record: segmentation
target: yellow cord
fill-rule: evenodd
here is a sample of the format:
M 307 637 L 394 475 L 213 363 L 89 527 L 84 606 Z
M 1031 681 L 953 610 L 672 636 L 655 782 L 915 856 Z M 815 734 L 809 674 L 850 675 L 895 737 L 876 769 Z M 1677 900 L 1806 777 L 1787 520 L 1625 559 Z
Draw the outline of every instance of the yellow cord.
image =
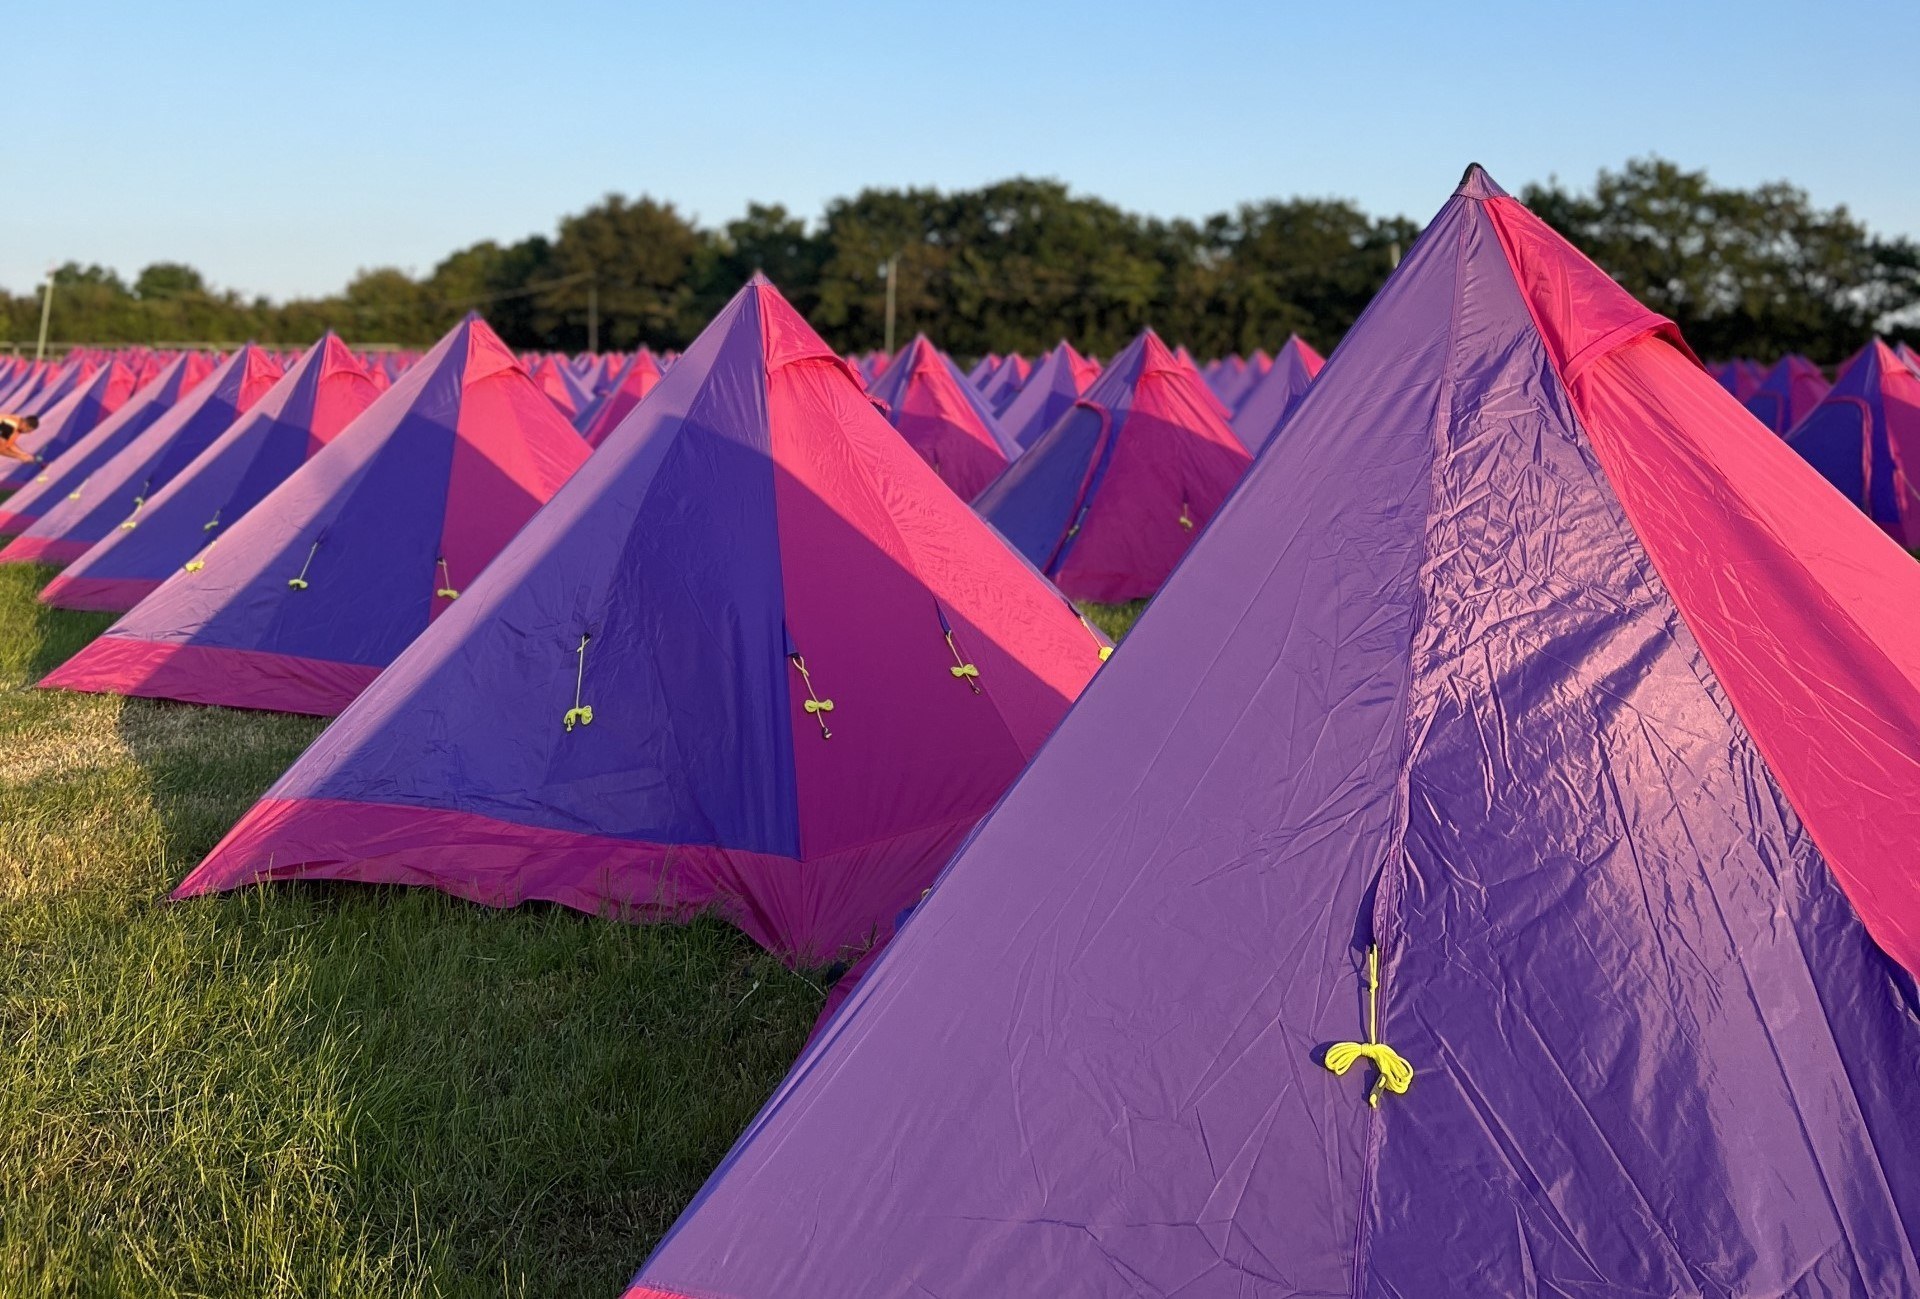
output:
M 1401 1095 L 1408 1091 L 1414 1074 L 1412 1066 L 1390 1047 L 1379 1041 L 1378 1023 L 1379 961 L 1377 945 L 1368 948 L 1369 990 L 1368 1043 L 1341 1042 L 1329 1047 L 1324 1060 L 1325 1066 L 1337 1076 L 1344 1076 L 1357 1060 L 1364 1058 L 1372 1061 L 1379 1075 L 1369 1095 L 1369 1104 L 1377 1108 L 1382 1089 Z
M 945 639 L 956 665 L 948 669 L 954 678 L 964 681 L 976 695 L 982 693 L 978 680 L 980 674 L 977 666 L 964 658 L 956 646 L 953 631 L 948 629 L 945 633 Z
M 834 703 L 830 698 L 824 699 L 818 696 L 803 658 L 799 653 L 793 653 L 788 656 L 791 663 L 800 672 L 809 697 L 803 702 L 803 709 L 818 722 L 823 740 L 829 740 L 833 737 L 824 714 L 833 711 Z

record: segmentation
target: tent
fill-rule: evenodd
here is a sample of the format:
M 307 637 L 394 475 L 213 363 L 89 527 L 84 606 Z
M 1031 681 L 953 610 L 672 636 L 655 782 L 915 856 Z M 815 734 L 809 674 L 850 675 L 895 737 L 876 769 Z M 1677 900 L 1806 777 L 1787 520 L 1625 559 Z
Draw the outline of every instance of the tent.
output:
M 1818 366 L 1803 356 L 1787 355 L 1776 364 L 1744 403 L 1746 408 L 1775 433 L 1784 436 L 1822 400 L 1831 386 Z
M 1190 543 L 1233 489 L 1251 458 L 1218 412 L 1218 402 L 1191 364 L 1181 364 L 1150 329 L 1120 354 L 1081 399 L 975 500 L 975 508 L 1071 598 L 1114 602 L 1146 597 L 1159 588 Z
M 617 382 L 591 407 L 585 412 L 578 426 L 590 446 L 598 448 L 619 424 L 660 380 L 661 372 L 652 354 L 643 346 L 633 354 L 622 371 Z
M 1027 447 L 1058 420 L 1087 389 L 1098 375 L 1098 369 L 1063 340 L 1034 366 L 1028 378 L 1000 416 L 1001 429 L 1021 448 Z
M 17 405 L 18 413 L 45 416 L 58 404 L 97 375 L 100 370 L 118 359 L 137 380 L 138 368 L 129 360 L 110 358 L 105 363 L 91 354 L 77 353 L 71 355 L 58 369 L 54 370 L 38 388 Z
M 15 493 L 0 504 L 0 534 L 17 533 L 38 516 L 43 506 L 42 498 L 59 499 L 70 486 L 56 468 L 68 451 L 87 439 L 104 423 L 113 427 L 94 442 L 95 446 L 122 436 L 125 429 L 139 430 L 165 410 L 165 404 L 180 394 L 195 362 L 185 357 L 176 363 L 180 380 L 154 392 L 148 401 L 139 400 L 134 368 L 118 359 L 95 370 L 89 378 L 40 415 L 38 428 L 18 438 L 18 447 L 32 456 L 32 460 L 0 462 L 0 490 Z M 130 405 L 134 408 L 118 421 L 112 418 Z
M 114 531 L 137 529 L 144 504 L 267 392 L 280 377 L 280 367 L 263 351 L 250 343 L 229 355 L 213 372 L 129 439 L 102 439 L 102 428 L 50 468 L 54 481 L 46 484 L 38 502 L 39 516 L 0 552 L 0 563 L 36 563 L 63 567 Z M 65 498 L 50 494 L 71 483 Z
M 998 353 L 988 352 L 977 361 L 967 373 L 968 381 L 978 388 L 987 380 L 999 365 L 1002 359 Z
M 321 715 L 337 713 L 438 616 L 589 454 L 589 449 L 484 322 L 470 314 L 343 432 L 106 632 L 42 681 L 42 685 Z
M 1304 395 L 1324 364 L 1323 358 L 1296 335 L 1291 335 L 1268 370 L 1246 393 L 1232 420 L 1232 428 L 1251 454 L 1258 456 L 1272 440 L 1282 424 Z
M 1711 367 L 1710 373 L 1725 389 L 1743 402 L 1753 395 L 1765 377 L 1766 372 L 1757 362 L 1746 359 L 1736 359 Z
M 493 905 L 543 898 L 589 911 L 655 917 L 715 905 L 769 949 L 811 963 L 860 942 L 914 897 L 1035 751 L 1100 662 L 1100 641 L 916 457 L 868 402 L 858 377 L 759 275 L 711 323 L 654 392 L 456 606 L 327 731 L 180 887 L 188 895 L 271 877 L 319 877 L 426 884 Z
M 144 503 L 134 529 L 115 528 L 52 581 L 39 596 L 42 602 L 59 607 L 124 612 L 139 602 L 328 443 L 374 400 L 379 390 L 372 376 L 335 335 L 329 331 L 289 368 L 273 388 Z
M 1787 443 L 1817 469 L 1824 478 L 1904 545 L 1920 547 L 1920 448 L 1920 377 L 1884 342 L 1876 339 L 1841 373 L 1828 394 L 1787 434 Z
M 906 441 L 963 500 L 971 500 L 1018 455 L 1020 447 L 1005 434 L 984 398 L 948 358 L 921 333 L 898 354 L 869 390 L 874 399 L 882 404 L 889 421 Z
M 1030 376 L 1032 366 L 1020 353 L 1008 353 L 982 387 L 981 391 L 990 408 L 997 414 L 1005 411 Z
M 558 354 L 547 353 L 531 366 L 530 376 L 535 385 L 549 397 L 571 423 L 591 401 L 590 395 Z
M 1807 497 L 1812 475 L 1700 368 L 1673 331 L 1474 168 L 1341 344 L 1293 420 L 1027 772 L 947 870 L 640 1272 L 628 1299 L 840 1299 L 850 1295 L 1297 1296 L 1765 1296 L 1827 1299 L 1920 1294 L 1920 1004 L 1909 974 L 1920 962 L 1920 569 L 1829 496 Z

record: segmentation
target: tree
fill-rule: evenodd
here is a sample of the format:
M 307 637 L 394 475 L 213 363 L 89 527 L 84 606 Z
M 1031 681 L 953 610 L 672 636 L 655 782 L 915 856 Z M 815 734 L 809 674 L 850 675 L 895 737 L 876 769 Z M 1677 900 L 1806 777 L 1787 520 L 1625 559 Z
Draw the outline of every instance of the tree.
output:
M 189 295 L 206 295 L 207 287 L 203 277 L 195 268 L 181 263 L 160 262 L 151 264 L 138 273 L 133 289 L 134 295 L 143 300 L 154 301 L 178 298 Z
M 1780 181 L 1748 191 L 1715 187 L 1704 171 L 1689 171 L 1666 159 L 1631 160 L 1620 172 L 1602 170 L 1590 195 L 1568 192 L 1554 179 L 1523 191 L 1523 200 L 1649 306 L 1673 319 L 1696 350 L 1705 355 L 1774 357 L 1795 350 L 1829 362 L 1840 361 L 1920 300 L 1920 259 L 1911 240 L 1876 238 L 1843 207 L 1819 210 L 1804 191 Z
M 551 335 L 571 351 L 587 346 L 588 283 L 597 289 L 601 347 L 626 349 L 645 343 L 654 347 L 682 345 L 705 321 L 698 318 L 693 270 L 708 238 L 672 206 L 643 196 L 633 201 L 612 193 L 595 206 L 562 221 L 551 252 L 554 275 L 535 298 Z

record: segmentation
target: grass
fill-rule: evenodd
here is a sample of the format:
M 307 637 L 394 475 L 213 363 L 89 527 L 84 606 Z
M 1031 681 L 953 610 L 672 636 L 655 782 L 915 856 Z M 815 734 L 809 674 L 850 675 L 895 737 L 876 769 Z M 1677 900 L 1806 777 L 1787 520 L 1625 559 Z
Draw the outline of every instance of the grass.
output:
M 321 729 L 315 720 L 33 690 L 29 685 L 111 620 L 45 609 L 32 600 L 47 571 L 0 566 L 0 1296 L 614 1296 L 783 1074 L 818 1012 L 822 993 L 724 925 L 624 927 L 551 907 L 493 912 L 419 890 L 285 886 L 175 905 L 164 894 Z
M 786 970 L 726 925 L 623 926 L 547 906 L 494 912 L 421 890 L 290 884 L 174 905 L 164 895 L 323 727 L 311 719 L 39 690 L 30 684 L 104 628 L 111 618 L 46 609 L 32 599 L 49 571 L 0 565 L 0 1296 L 597 1296 L 615 1296 L 797 1055 L 823 998 L 818 981 Z M 1088 607 L 1089 617 L 1117 637 L 1138 607 Z

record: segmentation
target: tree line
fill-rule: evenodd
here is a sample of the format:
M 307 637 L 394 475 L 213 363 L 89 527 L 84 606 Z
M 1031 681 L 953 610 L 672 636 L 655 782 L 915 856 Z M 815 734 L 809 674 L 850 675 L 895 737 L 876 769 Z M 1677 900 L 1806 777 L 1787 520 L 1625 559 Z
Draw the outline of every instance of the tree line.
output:
M 665 200 L 615 195 L 560 221 L 556 232 L 504 244 L 487 240 L 451 254 L 422 278 L 391 268 L 364 269 L 337 295 L 279 303 L 212 288 L 194 268 L 170 262 L 145 267 L 132 282 L 101 266 L 70 263 L 57 271 L 51 337 L 101 343 L 203 340 L 304 344 L 329 326 L 356 343 L 428 344 L 471 308 L 517 347 L 580 351 L 595 331 L 602 349 L 683 347 L 754 270 L 766 272 L 835 346 L 854 351 L 882 343 L 889 274 L 894 277 L 897 340 L 923 330 L 955 355 L 1042 350 L 1064 336 L 1083 349 L 1109 355 L 1148 323 L 1203 356 L 1275 346 L 1293 331 L 1324 351 L 1338 342 L 1420 230 L 1404 216 L 1375 217 L 1345 199 L 1296 198 L 1255 202 L 1199 220 L 1144 217 L 1051 180 L 1016 178 L 971 190 L 871 189 L 831 202 L 817 222 L 759 203 L 717 229 L 701 228 Z M 1705 173 L 1652 157 L 1600 173 L 1591 189 L 1569 189 L 1556 179 L 1528 186 L 1520 197 L 1650 306 L 1674 318 L 1701 355 L 1773 357 L 1794 350 L 1831 363 L 1879 332 L 1920 332 L 1920 251 L 1909 237 L 1876 235 L 1843 207 L 1821 208 L 1784 181 L 1745 190 L 1715 186 Z M 0 331 L 14 340 L 34 338 L 41 304 L 32 290 L 0 295 Z

